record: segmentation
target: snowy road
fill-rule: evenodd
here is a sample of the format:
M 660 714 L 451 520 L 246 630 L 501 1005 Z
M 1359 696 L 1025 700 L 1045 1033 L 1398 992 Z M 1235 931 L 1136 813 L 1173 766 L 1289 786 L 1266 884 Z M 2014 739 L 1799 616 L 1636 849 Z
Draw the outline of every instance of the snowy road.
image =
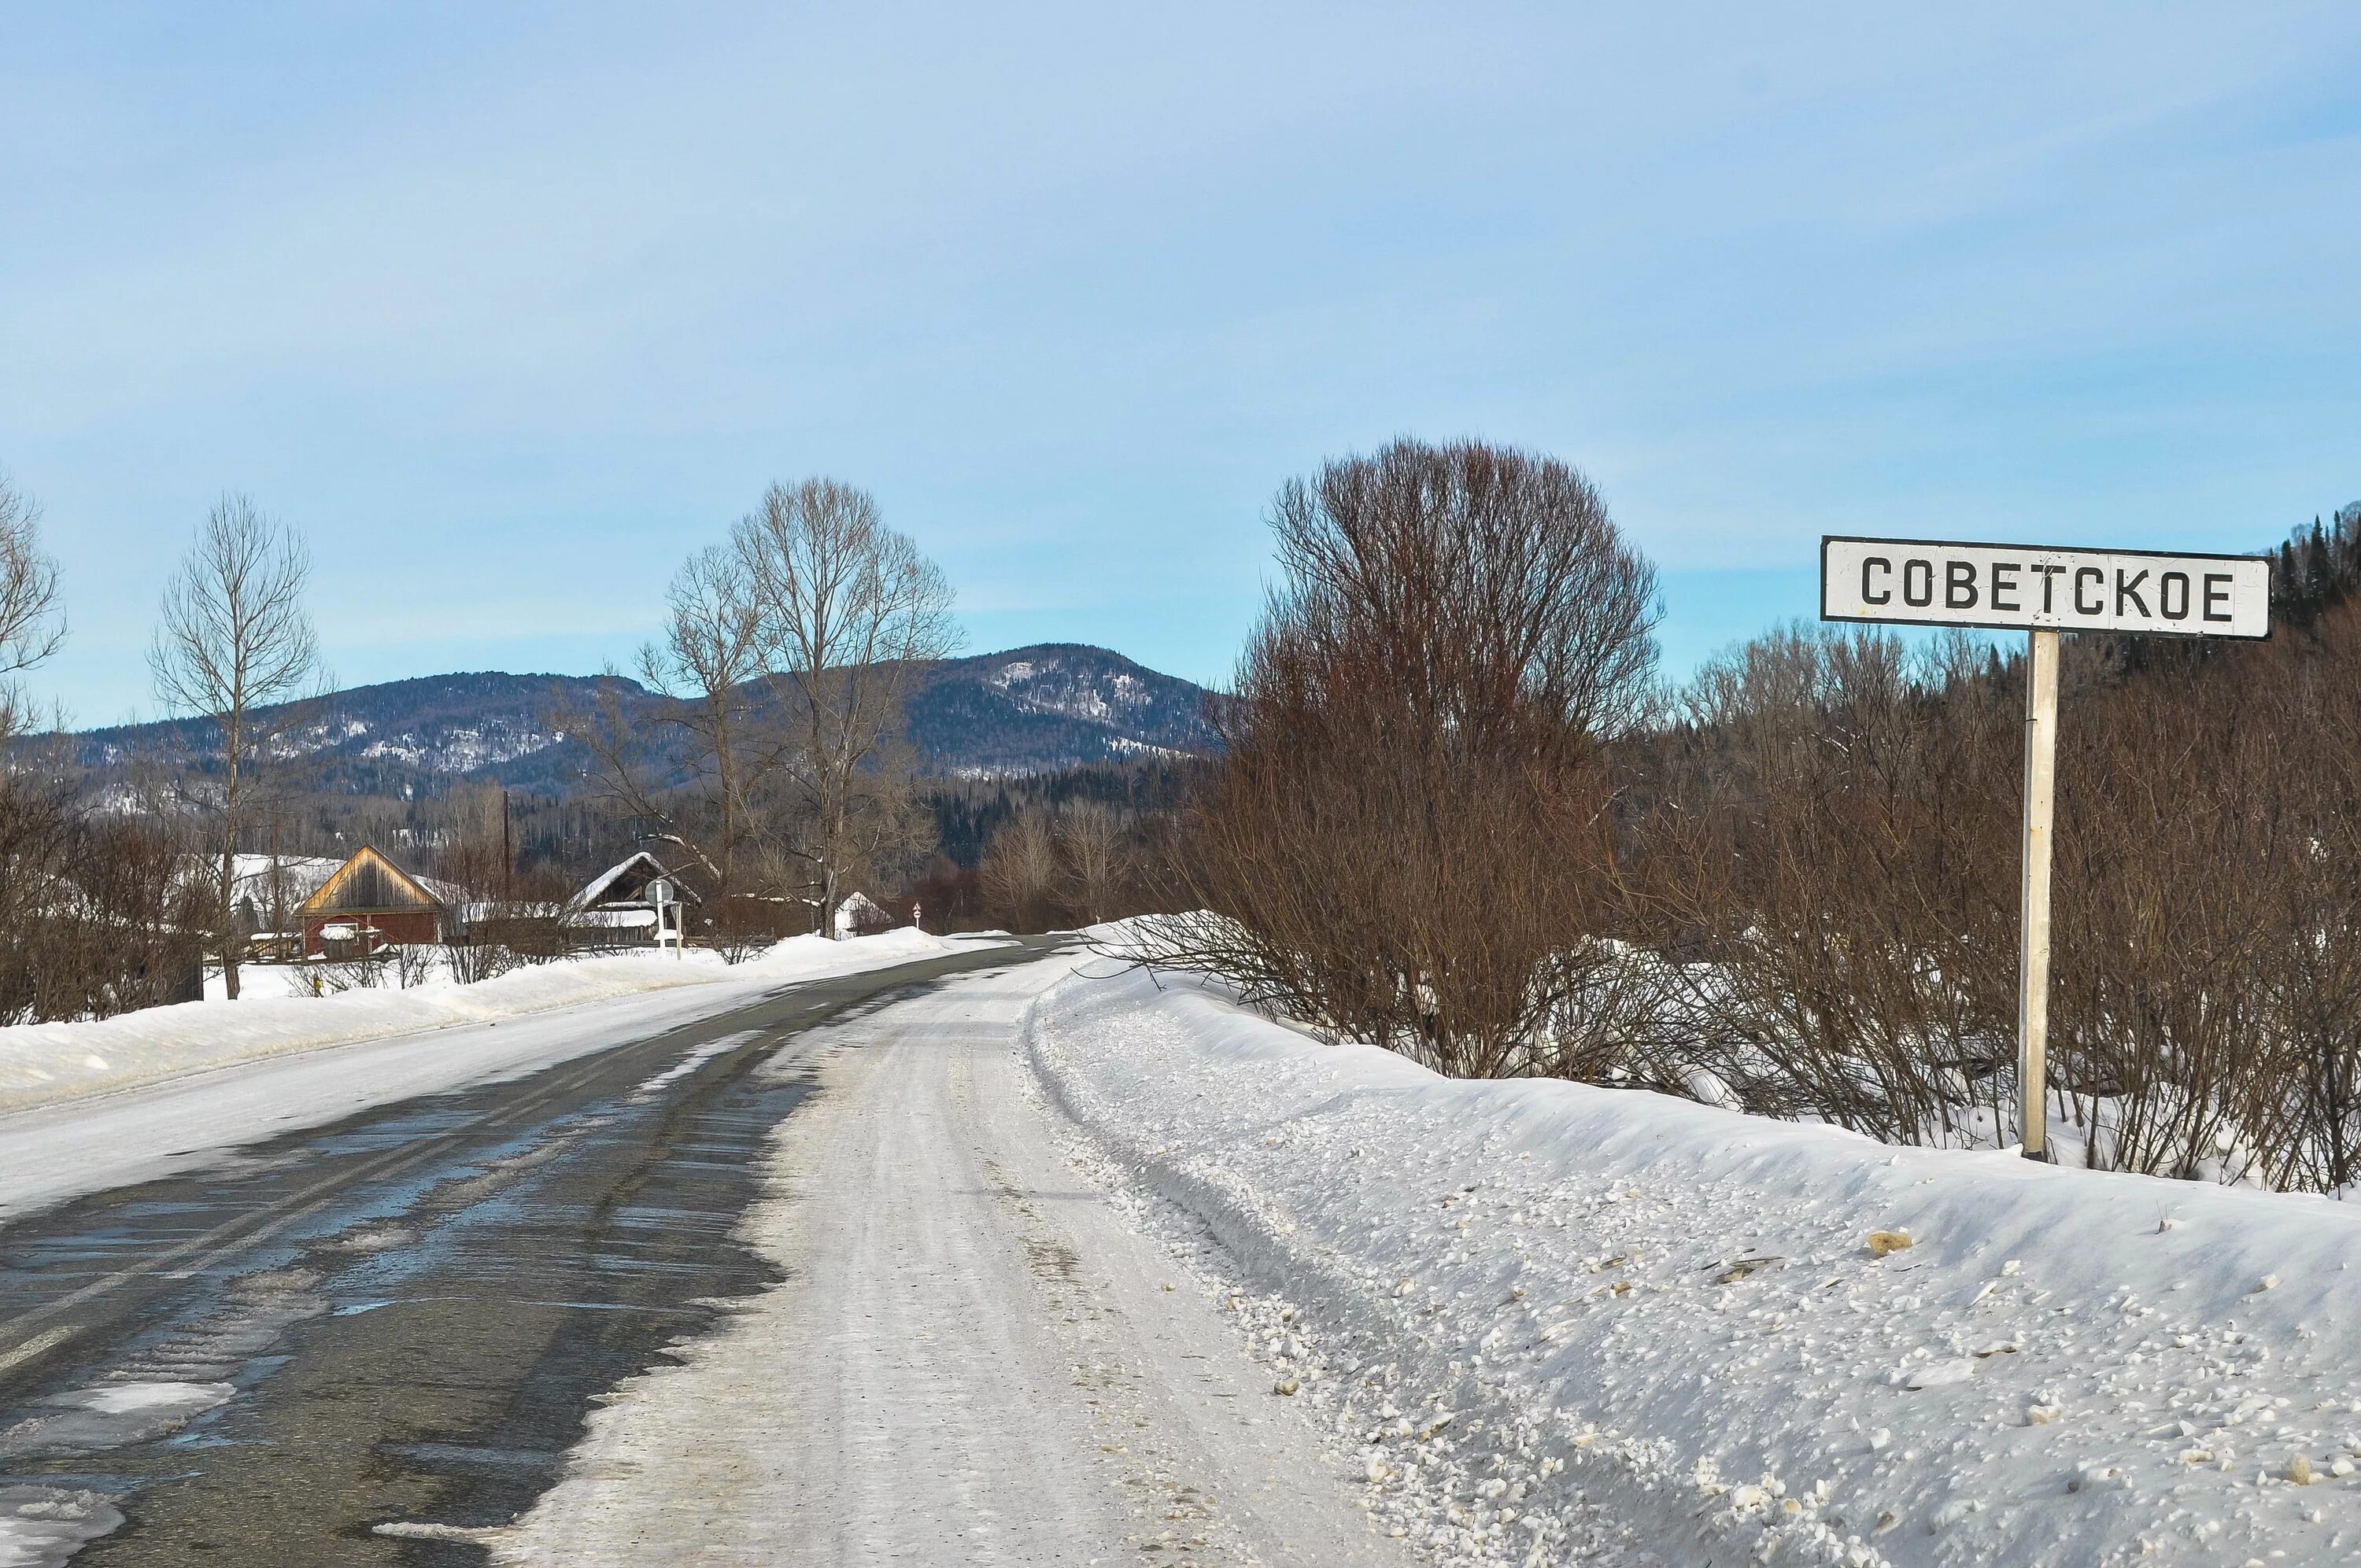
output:
M 788 1276 L 716 1333 L 684 1348 L 685 1365 L 644 1373 L 597 1415 L 560 1482 L 495 1550 L 516 1563 L 1407 1563 L 1358 1508 L 1358 1485 L 1245 1351 L 1237 1325 L 1070 1166 L 1060 1120 L 1027 1098 L 1017 1023 L 1032 993 L 1067 967 L 1055 963 L 957 984 L 823 1032 L 815 1097 L 774 1140 L 774 1190 L 749 1216 L 752 1245 Z
M 1369 1525 L 1351 1468 L 1247 1354 L 1239 1321 L 1074 1171 L 1062 1119 L 1028 1100 L 1020 1018 L 1030 996 L 1070 967 L 985 950 L 756 993 L 752 1005 L 630 998 L 545 1015 L 474 1041 L 489 1078 L 402 1098 L 404 1085 L 451 1084 L 466 1033 L 351 1047 L 202 1075 L 0 1124 L 0 1189 L 16 1212 L 0 1230 L 0 1565 L 35 1564 L 630 1563 L 1378 1564 L 1409 1561 Z
M 497 1080 L 386 1103 L 424 1053 L 466 1049 L 460 1034 L 218 1073 L 0 1127 L 0 1190 L 46 1180 L 5 1155 L 151 1131 L 118 1155 L 137 1169 L 213 1097 L 226 1127 L 360 1093 L 369 1108 L 312 1129 L 194 1153 L 203 1169 L 59 1202 L 0 1226 L 0 1565 L 253 1563 L 1583 1564 L 1638 1568 L 1773 1561 L 1861 1568 L 2361 1562 L 2361 1312 L 2350 1205 L 1877 1144 L 1647 1094 L 1565 1083 L 1447 1081 L 1379 1049 L 1323 1046 L 1188 985 L 1066 959 L 973 951 L 763 993 L 752 1006 L 616 1003 L 501 1029 Z

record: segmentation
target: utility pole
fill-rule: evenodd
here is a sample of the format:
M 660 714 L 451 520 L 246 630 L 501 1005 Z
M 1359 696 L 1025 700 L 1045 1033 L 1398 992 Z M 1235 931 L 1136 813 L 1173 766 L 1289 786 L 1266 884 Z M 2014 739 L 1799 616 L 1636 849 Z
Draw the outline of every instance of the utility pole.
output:
M 504 785 L 501 790 L 503 866 L 502 900 L 504 905 L 513 905 L 513 857 L 510 793 Z
M 279 946 L 279 940 L 285 928 L 283 905 L 283 871 L 280 849 L 280 817 L 279 804 L 273 800 L 270 822 L 270 861 L 269 916 L 274 938 L 274 949 Z

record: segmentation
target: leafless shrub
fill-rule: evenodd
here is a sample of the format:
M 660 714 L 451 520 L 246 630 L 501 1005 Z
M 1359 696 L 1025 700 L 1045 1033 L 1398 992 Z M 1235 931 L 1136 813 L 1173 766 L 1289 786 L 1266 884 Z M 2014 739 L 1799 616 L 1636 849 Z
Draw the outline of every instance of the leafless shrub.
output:
M 317 993 L 333 994 L 358 990 L 378 989 L 383 986 L 385 963 L 381 956 L 340 959 L 313 964 L 306 969 Z
M 392 945 L 385 954 L 385 970 L 393 979 L 396 989 L 407 990 L 428 984 L 442 965 L 445 948 L 437 945 L 403 943 Z
M 456 984 L 474 984 L 519 969 L 535 960 L 504 941 L 468 936 L 445 945 L 444 959 Z
M 2021 721 L 2002 680 L 1960 640 L 1916 660 L 1890 634 L 1813 631 L 1768 636 L 1707 667 L 1688 693 L 1678 729 L 1659 740 L 1657 801 L 1631 830 L 1652 938 L 1675 1003 L 1676 1047 L 1656 1072 L 1674 1085 L 1697 1067 L 1719 1075 L 1750 1108 L 1778 1115 L 1815 1115 L 1884 1138 L 1912 1140 L 1965 1135 L 1977 1106 L 1996 1117 L 2007 1091 L 1994 1071 L 2012 1047 L 2015 931 L 2014 782 L 2022 759 Z
M 1254 1001 L 1345 1036 L 1384 1042 L 1453 1073 L 1493 1076 L 1589 1055 L 1621 1032 L 1622 1021 L 1594 1014 L 1618 917 L 1613 769 L 1605 744 L 1640 716 L 1653 656 L 1653 574 L 1624 543 L 1594 489 L 1565 464 L 1471 443 L 1441 448 L 1404 440 L 1282 488 L 1271 515 L 1284 576 L 1219 719 L 1227 753 L 1189 817 L 1187 850 L 1176 872 L 1203 913 L 1157 922 L 1150 957 L 1226 974 Z
M 1888 636 L 1814 631 L 1763 638 L 1703 672 L 1677 726 L 1648 742 L 1649 805 L 1628 824 L 1626 848 L 1655 970 L 1675 983 L 1653 1075 L 1674 1087 L 1699 1069 L 1717 1075 L 1754 1111 L 1828 1120 L 1892 1140 L 1996 1144 L 2015 1136 L 2014 1067 L 2022 667 L 1956 641 L 1915 660 Z M 2361 786 L 2349 762 L 2361 745 L 2361 604 L 2338 604 L 2257 648 L 2087 641 L 2069 643 L 2058 791 L 2050 1065 L 2054 1128 L 2078 1158 L 2105 1168 L 2335 1190 L 2352 1184 L 2361 1140 Z
M 204 896 L 187 881 L 179 845 L 167 835 L 137 821 L 91 819 L 54 777 L 23 765 L 0 774 L 0 1023 L 30 1023 L 99 1017 L 192 997 L 198 981 L 202 934 L 207 927 Z

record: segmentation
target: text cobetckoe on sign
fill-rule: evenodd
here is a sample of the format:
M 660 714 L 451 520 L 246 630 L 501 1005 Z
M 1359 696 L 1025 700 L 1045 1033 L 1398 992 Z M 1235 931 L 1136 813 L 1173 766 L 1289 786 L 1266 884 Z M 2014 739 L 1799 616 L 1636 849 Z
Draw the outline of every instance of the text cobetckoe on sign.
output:
M 1827 536 L 1823 539 L 1821 591 L 1824 620 L 2004 629 L 2045 629 L 2260 639 L 2269 636 L 2269 558 L 2200 555 Z

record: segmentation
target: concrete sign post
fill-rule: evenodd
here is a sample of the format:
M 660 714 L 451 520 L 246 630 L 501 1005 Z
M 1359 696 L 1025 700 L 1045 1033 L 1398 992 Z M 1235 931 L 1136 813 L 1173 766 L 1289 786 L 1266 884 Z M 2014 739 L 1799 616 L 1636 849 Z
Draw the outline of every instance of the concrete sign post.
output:
M 2018 1061 L 2023 1147 L 2028 1158 L 2046 1159 L 2046 1071 L 2050 936 L 2050 879 L 2060 631 L 2095 631 L 2260 640 L 2269 636 L 2269 558 L 1826 536 L 1821 554 L 1821 613 L 1823 620 L 2023 630 L 2028 632 L 2026 759 L 2022 844 Z

